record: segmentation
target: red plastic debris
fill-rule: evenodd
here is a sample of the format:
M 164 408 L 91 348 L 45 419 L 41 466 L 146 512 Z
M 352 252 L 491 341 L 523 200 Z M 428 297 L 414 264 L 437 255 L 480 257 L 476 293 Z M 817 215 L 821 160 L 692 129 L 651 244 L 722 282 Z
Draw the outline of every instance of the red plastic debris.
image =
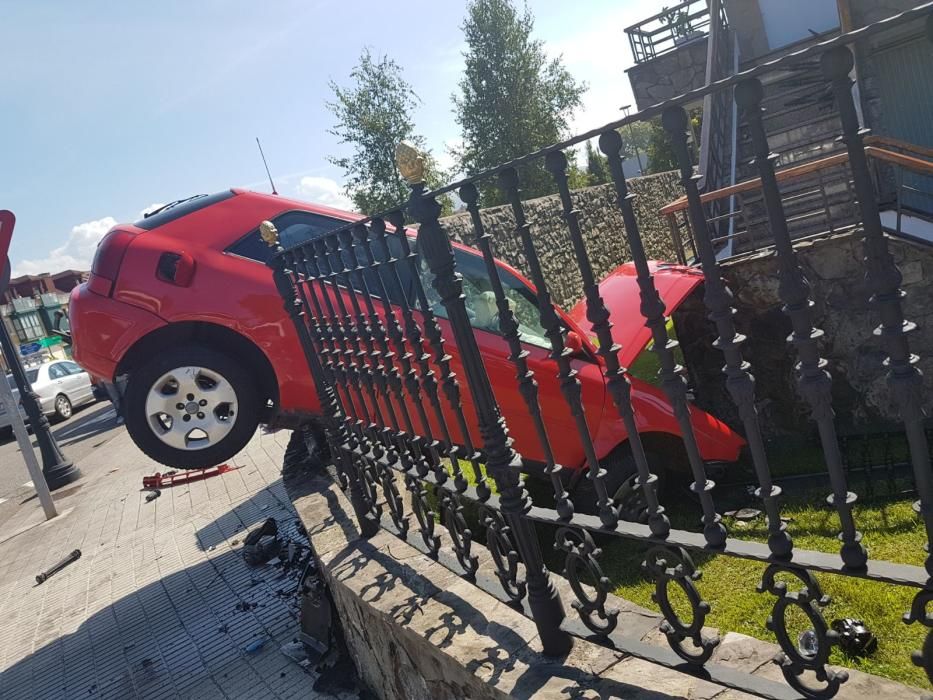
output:
M 153 475 L 143 477 L 143 489 L 167 488 L 200 480 L 201 480 L 233 471 L 240 467 L 232 467 L 227 464 L 222 464 L 215 467 L 192 470 L 187 470 L 183 472 L 170 472 L 163 474 L 158 472 Z

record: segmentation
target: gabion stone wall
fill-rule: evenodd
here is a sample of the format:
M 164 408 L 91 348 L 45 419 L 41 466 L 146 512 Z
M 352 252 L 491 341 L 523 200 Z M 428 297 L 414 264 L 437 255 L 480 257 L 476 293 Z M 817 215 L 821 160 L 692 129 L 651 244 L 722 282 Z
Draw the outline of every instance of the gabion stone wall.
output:
M 810 284 L 814 324 L 825 332 L 819 342 L 833 380 L 833 407 L 842 432 L 862 432 L 866 429 L 898 426 L 898 413 L 886 384 L 885 351 L 874 330 L 880 322 L 877 311 L 869 304 L 870 292 L 865 279 L 862 239 L 852 232 L 796 242 L 797 258 Z M 797 355 L 785 342 L 792 330 L 778 295 L 779 275 L 778 262 L 771 248 L 724 262 L 723 275 L 733 290 L 737 325 L 747 338 L 742 347 L 756 380 L 756 400 L 764 419 L 762 425 L 769 437 L 808 433 L 814 429 L 809 411 L 797 392 L 794 371 Z M 733 425 L 739 424 L 734 405 L 726 392 L 721 370 L 722 354 L 711 346 L 715 335 L 700 293 L 692 295 L 673 315 L 699 405 Z M 905 292 L 904 315 L 919 326 L 910 338 L 911 349 L 919 355 L 924 384 L 924 406 L 929 416 L 933 408 L 933 311 L 929 301 L 933 292 L 933 250 L 928 245 L 890 236 L 888 244 L 903 277 L 901 287 Z
M 574 260 L 558 194 L 525 202 L 525 212 L 535 238 L 543 269 L 555 302 L 566 310 L 582 297 L 582 279 Z M 620 211 L 615 203 L 616 193 L 612 184 L 605 184 L 574 191 L 574 204 L 580 213 L 581 227 L 584 233 L 596 276 L 600 278 L 631 258 Z M 680 197 L 679 175 L 672 171 L 628 180 L 629 191 L 637 197 L 634 202 L 642 236 L 649 258 L 676 262 L 677 258 L 666 221 L 657 213 L 661 207 Z M 494 254 L 527 276 L 528 271 L 510 207 L 506 205 L 482 211 L 484 227 L 493 237 Z M 469 214 L 459 213 L 441 220 L 454 239 L 467 245 L 475 246 Z

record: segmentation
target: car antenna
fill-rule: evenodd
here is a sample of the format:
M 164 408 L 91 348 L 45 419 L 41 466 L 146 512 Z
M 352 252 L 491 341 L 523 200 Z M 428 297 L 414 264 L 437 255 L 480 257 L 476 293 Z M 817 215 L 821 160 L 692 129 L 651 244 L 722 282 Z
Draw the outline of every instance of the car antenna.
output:
M 258 137 L 256 137 L 257 146 L 258 146 L 260 154 L 268 176 L 272 190 L 272 194 L 276 195 L 278 194 L 265 157 L 263 151 L 260 141 Z

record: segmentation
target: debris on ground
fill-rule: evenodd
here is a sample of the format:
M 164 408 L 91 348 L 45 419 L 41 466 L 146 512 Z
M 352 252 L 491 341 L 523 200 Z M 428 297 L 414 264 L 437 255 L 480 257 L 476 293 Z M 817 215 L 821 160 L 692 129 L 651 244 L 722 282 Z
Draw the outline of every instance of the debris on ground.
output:
M 161 496 L 161 491 L 158 489 L 153 489 L 145 498 L 146 503 L 153 501 Z
M 243 541 L 243 556 L 248 565 L 257 566 L 267 563 L 278 555 L 281 549 L 281 543 L 278 537 L 278 526 L 275 518 L 269 518 L 259 527 L 249 532 Z
M 868 629 L 863 620 L 848 618 L 832 620 L 831 628 L 839 634 L 839 646 L 846 653 L 852 656 L 870 656 L 877 650 L 878 641 L 874 634 Z
M 251 654 L 256 653 L 262 649 L 267 641 L 265 637 L 261 637 L 252 641 L 245 645 L 244 650 L 247 654 Z
M 67 566 L 79 559 L 82 555 L 81 550 L 75 549 L 68 555 L 48 569 L 44 572 L 37 575 L 36 578 L 37 585 L 40 585 L 50 577 Z
M 297 663 L 301 666 L 306 669 L 310 666 L 311 662 L 305 645 L 300 641 L 296 639 L 281 646 L 280 650 L 283 654 Z
M 750 521 L 758 517 L 762 514 L 761 510 L 749 507 L 745 507 L 736 510 L 724 511 L 723 516 L 732 517 L 740 521 Z

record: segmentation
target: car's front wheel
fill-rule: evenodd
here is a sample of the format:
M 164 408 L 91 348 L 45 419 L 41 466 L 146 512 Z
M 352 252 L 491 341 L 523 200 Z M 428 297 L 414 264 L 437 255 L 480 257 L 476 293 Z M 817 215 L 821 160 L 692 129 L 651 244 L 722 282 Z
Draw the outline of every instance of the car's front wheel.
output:
M 261 400 L 253 374 L 237 360 L 225 354 L 200 345 L 189 345 L 166 350 L 131 372 L 127 386 L 125 401 L 125 418 L 128 431 L 139 448 L 154 460 L 171 467 L 189 469 L 210 467 L 230 459 L 244 447 L 255 432 L 260 418 Z
M 55 412 L 56 417 L 60 420 L 68 420 L 73 414 L 73 408 L 71 402 L 67 396 L 61 394 L 56 397 L 54 404 Z

